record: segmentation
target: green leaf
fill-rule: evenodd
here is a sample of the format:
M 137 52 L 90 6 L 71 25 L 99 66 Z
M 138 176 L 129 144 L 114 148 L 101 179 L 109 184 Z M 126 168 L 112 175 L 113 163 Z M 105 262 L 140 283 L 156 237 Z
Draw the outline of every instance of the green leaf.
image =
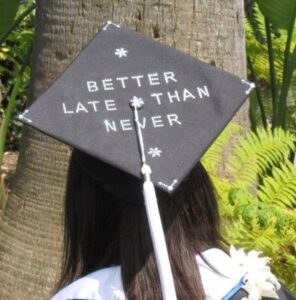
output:
M 290 66 L 289 72 L 293 72 L 294 70 L 295 68 L 296 70 L 296 45 L 295 45 L 292 53 L 291 54 L 290 59 L 290 63 L 289 68 Z M 292 74 L 291 75 L 292 77 Z
M 0 0 L 0 38 L 8 31 L 13 22 L 17 12 L 19 4 L 19 1 L 17 0 Z
M 268 18 L 268 19 L 275 27 L 285 29 L 289 29 L 295 21 L 296 1 L 296 0 L 256 0 L 257 3 L 263 15 Z

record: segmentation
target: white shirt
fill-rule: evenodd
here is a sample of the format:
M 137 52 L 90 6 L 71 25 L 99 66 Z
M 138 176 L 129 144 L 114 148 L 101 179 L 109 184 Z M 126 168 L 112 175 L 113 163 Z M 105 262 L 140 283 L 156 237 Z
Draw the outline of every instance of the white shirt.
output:
M 220 249 L 213 248 L 207 250 L 202 253 L 203 257 L 207 260 L 207 264 L 200 256 L 196 256 L 197 262 L 201 276 L 203 286 L 207 300 L 221 300 L 240 280 L 243 276 L 242 272 L 229 256 Z M 57 293 L 51 300 L 85 299 L 96 300 L 125 300 L 125 297 L 121 277 L 121 270 L 120 266 L 116 266 L 103 269 L 87 275 L 75 281 Z

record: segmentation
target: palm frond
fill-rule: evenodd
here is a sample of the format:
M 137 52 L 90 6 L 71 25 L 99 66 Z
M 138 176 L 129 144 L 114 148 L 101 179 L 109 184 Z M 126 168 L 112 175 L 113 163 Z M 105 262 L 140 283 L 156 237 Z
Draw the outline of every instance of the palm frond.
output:
M 264 16 L 268 18 L 272 25 L 277 28 L 289 29 L 290 27 L 294 25 L 293 21 L 295 21 L 295 15 L 296 1 L 294 0 L 256 0 L 260 10 Z

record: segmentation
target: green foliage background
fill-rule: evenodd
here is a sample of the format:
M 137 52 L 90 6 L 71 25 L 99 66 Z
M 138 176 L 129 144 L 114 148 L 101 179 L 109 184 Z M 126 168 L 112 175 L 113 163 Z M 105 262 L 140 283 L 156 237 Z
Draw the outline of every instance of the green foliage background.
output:
M 296 132 L 296 80 L 295 76 L 296 60 L 296 34 L 295 30 L 296 8 L 296 0 L 245 0 L 246 26 L 246 45 L 248 61 L 248 68 L 250 80 L 256 82 L 257 87 L 256 92 L 252 94 L 250 112 L 250 118 L 252 129 L 263 125 L 266 128 L 269 123 L 273 128 L 279 126 Z
M 5 40 L 0 46 L 0 123 L 3 121 L 4 113 L 8 105 L 13 87 L 17 80 L 17 75 L 22 68 L 26 56 L 30 50 L 33 42 L 34 32 L 34 25 L 35 11 L 30 12 L 15 29 L 11 31 Z M 30 77 L 30 65 L 26 65 L 21 77 L 20 85 L 17 91 L 16 100 L 16 106 L 10 123 L 8 135 L 6 142 L 6 150 L 17 150 L 19 146 L 19 140 L 21 133 L 22 123 L 18 122 L 15 117 L 24 109 L 26 101 L 26 94 Z M 20 6 L 16 13 L 15 19 L 22 15 L 29 6 L 29 2 Z M 15 7 L 15 1 L 10 1 L 4 1 L 5 7 L 11 5 L 13 14 Z M 0 21 L 1 28 L 7 27 L 11 21 L 8 17 L 5 24 Z M 0 7 L 0 19 L 3 15 L 7 15 L 4 12 L 9 10 Z M 3 30 L 0 31 L 3 35 Z M 2 36 L 0 33 L 0 39 Z
M 290 161 L 291 153 L 295 153 L 295 145 L 296 139 L 294 135 L 279 128 L 273 130 L 258 130 L 257 134 L 251 132 L 239 140 L 226 160 L 224 171 L 219 170 L 225 148 L 229 149 L 232 137 L 243 131 L 238 125 L 230 124 L 203 158 L 203 163 L 211 176 L 218 191 L 220 213 L 222 217 L 222 233 L 229 247 L 230 244 L 250 250 L 254 249 L 262 252 L 262 255 L 272 257 L 271 267 L 273 271 L 281 281 L 285 284 L 296 294 L 296 198 L 296 168 Z

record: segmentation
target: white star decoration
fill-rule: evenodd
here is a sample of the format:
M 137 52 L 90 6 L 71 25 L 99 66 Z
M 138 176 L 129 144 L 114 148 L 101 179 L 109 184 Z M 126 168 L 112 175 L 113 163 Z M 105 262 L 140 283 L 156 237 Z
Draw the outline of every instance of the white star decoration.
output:
M 119 58 L 126 57 L 127 57 L 128 50 L 126 50 L 123 48 L 118 48 L 114 53 L 115 56 L 116 54 Z
M 162 152 L 163 151 L 157 148 L 159 147 L 154 147 L 156 148 L 150 148 L 148 154 L 152 156 L 152 158 L 159 157 L 161 157 Z
M 141 109 L 144 104 L 144 103 L 143 99 L 138 97 L 134 96 L 132 100 L 130 100 L 130 105 L 134 108 Z

